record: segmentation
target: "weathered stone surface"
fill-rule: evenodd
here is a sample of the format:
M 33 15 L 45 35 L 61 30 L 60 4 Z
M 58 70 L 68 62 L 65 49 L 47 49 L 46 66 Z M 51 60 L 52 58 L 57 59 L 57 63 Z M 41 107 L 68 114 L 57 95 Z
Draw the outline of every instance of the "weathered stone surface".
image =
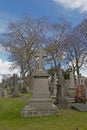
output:
M 80 111 L 87 111 L 87 104 L 79 103 L 74 103 L 70 106 Z
M 47 73 L 39 72 L 41 73 L 36 73 L 34 76 L 34 81 L 33 90 L 33 94 L 32 98 L 35 99 L 49 99 L 50 97 L 50 95 L 48 83 L 48 79 L 49 75 Z M 41 75 L 40 76 L 40 74 L 41 74 Z
M 12 97 L 19 97 L 18 87 L 17 82 L 17 75 L 15 74 L 13 75 L 12 88 Z
M 46 76 L 42 76 L 42 73 L 41 76 L 38 77 L 38 75 L 34 75 L 34 82 L 33 91 L 32 100 L 31 98 L 29 104 L 24 107 L 21 113 L 22 118 L 23 117 L 34 116 L 42 116 L 53 115 L 57 115 L 59 112 L 58 108 L 52 103 L 52 99 L 51 99 L 49 90 L 48 81 L 48 77 L 46 73 Z
M 28 105 L 26 105 L 21 113 L 22 118 L 23 117 L 34 116 L 42 116 L 53 115 L 57 115 L 58 114 L 58 110 L 56 106 L 52 104 L 52 100 L 48 99 L 47 100 L 45 99 L 46 100 L 42 99 L 44 100 L 36 99 L 31 99 Z
M 70 84 L 67 88 L 67 93 L 66 100 L 70 103 L 75 102 L 75 91 L 76 87 L 73 74 L 73 71 L 71 71 L 70 74 Z
M 86 93 L 85 86 L 82 84 L 81 84 L 76 87 L 75 96 L 75 102 L 80 103 L 85 103 L 86 101 Z
M 40 60 L 38 64 L 38 69 L 34 75 L 33 74 L 34 80 L 33 91 L 32 98 L 29 103 L 29 104 L 24 107 L 21 113 L 21 117 L 36 116 L 44 116 L 58 114 L 59 112 L 56 106 L 54 104 L 53 106 L 52 100 L 50 96 L 48 81 L 48 77 L 49 77 L 48 73 L 44 70 L 43 64 L 43 60 L 44 54 L 41 53 L 44 52 L 40 46 L 39 51 L 41 52 L 38 52 L 37 56 L 39 56 L 39 60 Z

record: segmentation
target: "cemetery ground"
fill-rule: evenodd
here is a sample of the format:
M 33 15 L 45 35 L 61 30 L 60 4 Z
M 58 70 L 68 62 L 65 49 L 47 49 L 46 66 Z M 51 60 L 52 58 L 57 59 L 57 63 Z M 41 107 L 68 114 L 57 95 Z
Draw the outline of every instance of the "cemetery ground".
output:
M 21 111 L 25 105 L 26 104 L 29 102 L 29 97 L 31 96 L 27 94 L 27 98 L 1 98 L 0 101 L 0 130 L 76 130 L 77 127 L 78 129 L 79 130 L 87 130 L 87 112 L 80 112 L 72 109 L 60 110 L 60 114 L 56 116 L 49 116 L 37 117 L 33 117 L 21 118 L 20 115 Z

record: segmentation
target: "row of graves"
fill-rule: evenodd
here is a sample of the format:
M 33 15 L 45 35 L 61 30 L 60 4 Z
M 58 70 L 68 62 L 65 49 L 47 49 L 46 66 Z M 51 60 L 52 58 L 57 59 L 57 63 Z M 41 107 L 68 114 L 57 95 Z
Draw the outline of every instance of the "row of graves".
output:
M 24 93 L 28 92 L 28 84 L 27 79 L 23 80 L 20 80 L 22 79 L 18 77 L 17 74 L 13 73 L 15 74 L 8 76 L 10 77 L 5 76 L 7 77 L 3 78 L 2 82 L 0 84 L 0 97 L 3 98 L 11 97 L 14 98 L 21 97 L 21 93 L 23 95 L 22 93 Z
M 44 57 L 46 57 L 46 55 L 44 49 L 41 47 L 40 47 L 37 52 L 35 56 L 38 57 L 39 61 L 38 62 L 38 67 L 37 71 L 33 74 L 34 80 L 33 90 L 32 97 L 29 102 L 23 109 L 21 113 L 22 118 L 23 117 L 34 116 L 40 116 L 55 115 L 59 114 L 61 108 L 69 108 L 73 107 L 81 111 L 87 111 L 87 107 L 86 103 L 87 97 L 87 92 L 86 94 L 87 89 L 84 83 L 85 78 L 80 76 L 80 84 L 75 84 L 74 76 L 73 75 L 73 71 L 70 71 L 70 79 L 68 80 L 66 80 L 63 78 L 61 66 L 59 64 L 58 73 L 57 75 L 57 71 L 54 75 L 54 79 L 53 82 L 49 81 L 48 82 L 49 75 L 47 71 L 45 70 L 43 65 Z M 55 98 L 54 104 L 52 98 Z
M 3 98 L 10 97 L 8 96 L 15 97 L 19 97 L 19 93 L 18 92 L 19 88 L 18 84 L 19 86 L 17 76 L 16 74 L 12 74 L 14 75 L 10 78 L 5 77 L 2 81 L 0 85 L 0 97 Z
M 59 64 L 58 72 L 57 72 L 53 75 L 54 76 L 49 78 L 49 74 L 48 73 L 44 68 L 44 56 L 46 59 L 46 54 L 43 48 L 44 47 L 39 47 L 37 52 L 34 57 L 38 57 L 38 63 L 37 61 L 38 68 L 33 74 L 34 83 L 33 84 L 32 98 L 30 99 L 28 104 L 25 106 L 24 107 L 21 112 L 21 117 L 36 116 L 40 116 L 55 115 L 59 114 L 59 109 L 73 107 L 81 111 L 87 111 L 87 107 L 86 103 L 87 97 L 87 89 L 84 83 L 85 78 L 80 76 L 80 83 L 79 85 L 75 83 L 74 77 L 73 75 L 73 71 L 70 71 L 70 79 L 67 80 L 63 78 L 61 66 Z M 12 97 L 19 97 L 19 84 L 17 78 L 17 77 L 14 73 L 14 77 L 12 81 L 11 93 Z M 7 97 L 7 93 L 9 92 L 9 89 L 3 81 L 3 87 L 0 88 L 1 89 L 0 93 L 1 97 Z M 53 103 L 53 99 L 54 97 L 54 101 Z
M 74 79 L 73 72 L 70 68 L 69 77 L 69 79 L 64 79 L 63 73 L 61 68 L 59 65 L 59 69 L 58 73 L 56 73 L 58 72 L 54 73 L 53 77 L 51 77 L 49 78 L 50 90 L 51 96 L 56 99 L 56 102 L 55 103 L 62 107 L 66 107 L 68 105 L 66 104 L 71 105 L 71 103 L 86 103 L 87 97 L 87 87 L 85 83 L 85 79 L 86 79 L 85 77 L 80 75 L 79 78 L 80 82 L 79 80 L 79 84 L 78 85 L 78 81 Z
M 55 98 L 56 100 L 55 99 L 55 104 L 59 105 L 58 106 L 58 108 L 72 108 L 76 109 L 80 111 L 87 111 L 87 87 L 85 82 L 86 78 L 80 74 L 79 79 L 79 84 L 77 79 L 76 81 L 74 78 L 74 77 L 72 69 L 70 69 L 69 75 L 69 79 L 64 79 L 63 73 L 61 68 L 60 65 L 58 69 L 59 69 L 58 73 L 56 72 L 53 77 L 52 80 L 53 78 L 52 84 L 50 84 L 50 88 L 51 96 Z

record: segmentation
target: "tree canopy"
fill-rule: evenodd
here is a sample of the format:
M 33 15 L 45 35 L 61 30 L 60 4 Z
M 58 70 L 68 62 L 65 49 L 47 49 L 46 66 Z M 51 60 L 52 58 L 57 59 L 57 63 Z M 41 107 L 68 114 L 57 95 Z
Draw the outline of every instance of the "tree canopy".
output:
M 32 18 L 32 17 L 27 15 L 18 21 L 9 23 L 7 32 L 1 35 L 0 38 L 0 43 L 4 48 L 4 49 L 10 53 L 10 55 L 9 59 L 13 61 L 14 61 L 14 67 L 20 66 L 20 72 L 23 80 L 25 78 L 26 74 L 32 77 L 32 74 L 35 67 L 34 56 L 35 53 L 38 47 L 41 46 L 47 51 L 48 56 L 47 63 L 50 69 L 52 66 L 57 68 L 60 63 L 62 65 L 60 66 L 68 65 L 67 66 L 71 63 L 73 67 L 73 71 L 75 72 L 76 71 L 79 79 L 80 68 L 86 63 L 87 49 L 87 21 L 86 19 L 76 27 L 74 28 L 71 27 L 71 24 L 67 23 L 69 22 L 62 21 L 60 24 L 59 22 L 55 23 L 51 23 L 46 17 L 37 19 Z

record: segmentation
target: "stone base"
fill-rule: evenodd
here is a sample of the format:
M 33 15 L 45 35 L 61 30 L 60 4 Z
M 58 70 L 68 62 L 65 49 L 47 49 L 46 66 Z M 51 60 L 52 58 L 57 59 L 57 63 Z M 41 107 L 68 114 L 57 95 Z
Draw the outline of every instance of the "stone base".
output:
M 59 109 L 64 108 L 66 108 L 64 109 L 68 108 L 68 103 L 66 99 L 60 98 L 62 99 L 57 100 L 56 102 Z
M 67 94 L 66 99 L 68 103 L 72 103 L 75 102 L 75 89 L 76 89 L 73 85 L 71 88 L 70 86 L 67 90 Z
M 52 105 L 52 100 L 50 99 L 40 99 L 42 100 L 38 99 L 31 99 L 28 105 L 26 105 L 23 109 L 21 113 L 21 117 L 25 117 L 36 116 L 44 116 L 53 115 L 57 115 L 59 112 L 58 108 L 53 104 Z
M 67 97 L 66 99 L 68 103 L 74 103 L 75 102 L 75 98 L 73 98 Z

